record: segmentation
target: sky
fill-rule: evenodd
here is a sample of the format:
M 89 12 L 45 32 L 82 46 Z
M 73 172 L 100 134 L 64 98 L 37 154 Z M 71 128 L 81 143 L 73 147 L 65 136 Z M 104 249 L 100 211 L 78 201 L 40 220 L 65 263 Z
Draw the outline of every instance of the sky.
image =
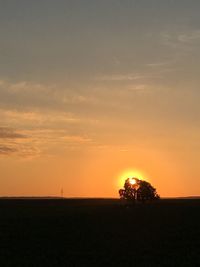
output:
M 59 196 L 62 188 L 66 197 L 118 197 L 118 189 L 123 186 L 124 179 L 131 175 L 149 181 L 157 190 L 161 197 L 188 196 L 200 195 L 200 138 L 200 87 L 200 15 L 200 1 L 194 0 L 55 0 L 0 0 L 0 158 L 0 196 Z

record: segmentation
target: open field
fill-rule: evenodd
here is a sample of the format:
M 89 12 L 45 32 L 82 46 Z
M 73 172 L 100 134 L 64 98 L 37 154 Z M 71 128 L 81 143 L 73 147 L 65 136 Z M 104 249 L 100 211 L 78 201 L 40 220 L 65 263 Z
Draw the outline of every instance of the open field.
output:
M 127 207 L 121 204 L 120 200 L 104 199 L 0 199 L 0 266 L 4 267 L 9 266 L 17 267 L 30 266 L 131 266 L 200 266 L 200 199 L 163 200 L 150 204 Z

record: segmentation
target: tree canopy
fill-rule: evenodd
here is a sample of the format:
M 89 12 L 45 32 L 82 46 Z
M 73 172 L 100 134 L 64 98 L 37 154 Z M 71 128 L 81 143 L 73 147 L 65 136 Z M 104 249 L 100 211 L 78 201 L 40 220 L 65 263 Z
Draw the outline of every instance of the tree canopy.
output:
M 159 199 L 159 196 L 156 190 L 149 182 L 135 178 L 127 178 L 125 181 L 124 188 L 119 190 L 119 194 L 121 199 L 124 199 L 134 201 L 141 201 L 143 202 L 148 200 L 152 200 Z

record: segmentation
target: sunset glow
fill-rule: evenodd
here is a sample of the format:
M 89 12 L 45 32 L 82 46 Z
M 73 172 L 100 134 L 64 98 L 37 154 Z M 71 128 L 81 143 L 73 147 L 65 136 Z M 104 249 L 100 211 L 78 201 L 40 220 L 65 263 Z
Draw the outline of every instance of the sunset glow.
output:
M 200 131 L 199 123 L 200 119 L 199 91 L 200 77 L 199 73 L 200 65 L 200 19 L 199 15 L 200 1 L 186 1 L 180 6 L 181 1 L 58 1 L 5 1 L 0 11 L 1 35 L 2 43 L 0 59 L 0 196 L 33 196 L 47 195 L 60 196 L 60 188 L 63 188 L 65 197 L 118 197 L 118 189 L 124 185 L 125 179 L 134 177 L 151 182 L 156 186 L 161 196 L 171 196 L 199 195 L 200 181 L 199 157 Z M 193 182 L 188 184 L 188 177 L 192 177 Z
M 124 171 L 119 175 L 119 181 L 118 185 L 119 187 L 123 187 L 124 183 L 127 178 L 130 178 L 130 183 L 134 184 L 135 182 L 135 180 L 131 178 L 137 178 L 141 180 L 149 180 L 146 178 L 146 174 L 145 176 L 142 171 L 132 169 L 128 169 Z

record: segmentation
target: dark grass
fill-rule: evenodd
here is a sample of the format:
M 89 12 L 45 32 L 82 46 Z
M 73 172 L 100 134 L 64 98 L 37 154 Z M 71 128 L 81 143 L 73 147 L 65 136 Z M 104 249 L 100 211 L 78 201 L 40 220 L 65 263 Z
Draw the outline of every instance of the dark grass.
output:
M 188 200 L 184 199 L 180 200 L 163 200 L 150 204 L 142 205 L 136 205 L 132 207 L 125 207 L 119 200 L 99 199 L 76 199 L 72 200 L 62 199 L 12 199 L 0 199 L 0 267 L 13 266 L 13 267 L 46 266 L 148 266 L 200 266 L 200 200 Z

